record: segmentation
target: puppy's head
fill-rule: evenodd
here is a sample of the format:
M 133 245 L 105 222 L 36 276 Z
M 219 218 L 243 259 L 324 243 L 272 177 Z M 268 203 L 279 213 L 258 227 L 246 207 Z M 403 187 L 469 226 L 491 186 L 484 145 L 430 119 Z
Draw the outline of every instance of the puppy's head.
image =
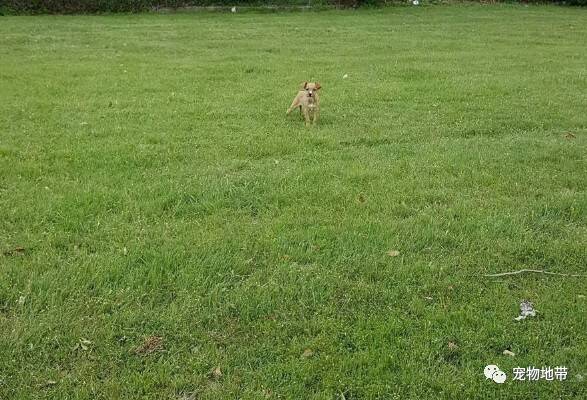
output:
M 321 85 L 317 82 L 304 82 L 302 85 L 302 89 L 305 90 L 307 98 L 308 97 L 314 97 L 315 93 L 321 88 Z

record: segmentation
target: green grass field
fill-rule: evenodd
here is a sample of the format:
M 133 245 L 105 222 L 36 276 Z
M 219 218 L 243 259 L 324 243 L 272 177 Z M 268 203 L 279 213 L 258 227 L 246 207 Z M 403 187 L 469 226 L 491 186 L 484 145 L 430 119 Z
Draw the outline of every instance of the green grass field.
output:
M 465 6 L 402 7 L 373 10 L 282 13 L 196 13 L 94 16 L 2 17 L 0 25 L 0 399 L 526 399 L 587 399 L 587 278 L 533 274 L 493 278 L 482 275 L 531 268 L 571 274 L 587 274 L 587 10 L 559 7 Z M 320 125 L 306 129 L 298 115 L 284 115 L 302 80 L 321 82 L 322 117 Z M 511 380 L 513 367 L 567 366 L 566 381 L 519 382 Z M 503 386 L 484 379 L 483 367 L 495 363 L 509 376 Z M 539 315 L 521 322 L 514 321 L 523 299 L 532 301 Z

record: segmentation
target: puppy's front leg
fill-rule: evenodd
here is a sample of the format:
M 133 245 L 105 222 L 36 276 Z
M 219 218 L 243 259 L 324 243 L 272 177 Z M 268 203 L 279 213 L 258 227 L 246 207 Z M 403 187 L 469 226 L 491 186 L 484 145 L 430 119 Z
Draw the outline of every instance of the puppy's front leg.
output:
M 305 125 L 308 126 L 310 125 L 311 119 L 309 113 L 309 109 L 306 107 L 302 107 L 302 109 L 305 121 Z
M 320 112 L 319 108 L 316 108 L 314 111 L 313 115 L 313 119 L 312 123 L 315 124 L 318 122 Z

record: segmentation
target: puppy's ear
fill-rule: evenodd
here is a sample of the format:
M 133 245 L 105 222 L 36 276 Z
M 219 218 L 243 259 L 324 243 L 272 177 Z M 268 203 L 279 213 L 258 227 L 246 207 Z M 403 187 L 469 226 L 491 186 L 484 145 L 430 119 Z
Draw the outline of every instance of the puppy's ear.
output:
M 301 87 L 302 89 L 306 89 L 308 84 L 308 82 L 306 81 L 302 83 Z
M 321 88 L 321 86 L 317 81 L 315 84 L 315 89 L 317 90 Z

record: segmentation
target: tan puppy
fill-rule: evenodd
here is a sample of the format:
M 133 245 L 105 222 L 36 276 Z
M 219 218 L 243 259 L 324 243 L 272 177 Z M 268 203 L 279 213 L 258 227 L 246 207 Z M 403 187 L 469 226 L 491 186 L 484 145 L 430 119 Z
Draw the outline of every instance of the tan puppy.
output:
M 292 110 L 299 107 L 300 108 L 300 112 L 304 117 L 306 126 L 310 125 L 310 123 L 314 124 L 318 121 L 320 109 L 319 106 L 319 98 L 318 91 L 321 87 L 318 82 L 304 82 L 300 90 L 294 99 L 286 114 L 290 114 Z

